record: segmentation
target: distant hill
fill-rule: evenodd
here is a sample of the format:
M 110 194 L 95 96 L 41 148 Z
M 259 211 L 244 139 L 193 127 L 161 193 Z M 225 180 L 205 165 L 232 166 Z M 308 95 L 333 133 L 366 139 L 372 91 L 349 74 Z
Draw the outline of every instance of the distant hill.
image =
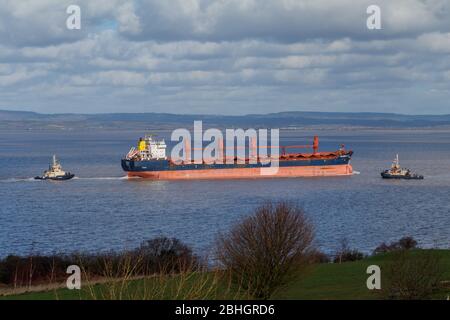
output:
M 96 129 L 130 129 L 157 128 L 187 126 L 191 126 L 194 120 L 202 120 L 206 126 L 229 127 L 269 127 L 277 127 L 277 128 L 318 126 L 323 127 L 333 126 L 387 128 L 450 127 L 450 115 L 409 115 L 385 113 L 349 113 L 327 112 L 285 112 L 266 114 L 252 114 L 240 116 L 206 115 L 185 115 L 162 113 L 121 113 L 99 114 L 42 114 L 33 112 L 13 111 L 0 110 L 0 129 L 81 129 L 85 128 Z

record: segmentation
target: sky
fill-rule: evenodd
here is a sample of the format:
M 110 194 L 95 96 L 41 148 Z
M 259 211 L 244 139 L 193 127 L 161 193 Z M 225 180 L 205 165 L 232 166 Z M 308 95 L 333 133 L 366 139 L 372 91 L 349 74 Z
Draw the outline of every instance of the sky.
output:
M 162 112 L 184 114 L 247 114 L 289 111 L 388 112 L 411 114 L 450 114 L 450 1 L 444 0 L 136 0 L 0 0 L 0 110 L 26 110 L 48 113 Z M 373 3 L 381 8 L 381 30 L 367 29 L 367 7 Z M 69 15 L 66 11 L 69 5 L 78 5 L 81 10 L 81 29 L 71 29 L 65 25 Z

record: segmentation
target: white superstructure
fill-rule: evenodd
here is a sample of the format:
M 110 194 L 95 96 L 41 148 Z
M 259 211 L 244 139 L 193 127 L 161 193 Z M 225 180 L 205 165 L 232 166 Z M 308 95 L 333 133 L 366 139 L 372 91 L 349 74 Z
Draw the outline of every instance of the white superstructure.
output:
M 401 168 L 400 164 L 399 163 L 399 157 L 397 153 L 396 157 L 393 162 L 389 171 L 390 174 L 393 175 L 404 175 L 409 174 L 410 170 Z
M 57 176 L 62 176 L 66 175 L 66 172 L 62 170 L 62 168 L 60 164 L 56 158 L 56 155 L 53 155 L 52 164 L 49 165 L 49 169 L 45 171 L 43 177 L 52 178 L 59 177 Z
M 153 140 L 151 136 L 146 136 L 146 140 L 150 154 L 151 158 L 154 159 L 158 159 L 158 160 L 162 159 L 166 160 L 167 159 L 166 154 L 166 150 L 167 146 L 164 140 L 160 140 L 160 141 Z
M 137 148 L 133 147 L 127 155 L 126 159 L 132 159 L 137 158 L 140 160 L 167 160 L 166 150 L 167 146 L 164 140 L 157 140 L 153 139 L 153 135 L 146 135 L 145 138 L 141 138 L 138 142 Z

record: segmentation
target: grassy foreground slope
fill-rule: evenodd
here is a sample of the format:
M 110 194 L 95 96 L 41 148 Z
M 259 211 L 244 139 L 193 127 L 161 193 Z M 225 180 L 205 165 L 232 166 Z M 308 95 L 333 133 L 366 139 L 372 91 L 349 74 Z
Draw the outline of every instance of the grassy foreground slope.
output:
M 308 272 L 303 279 L 294 282 L 279 290 L 273 297 L 275 299 L 378 299 L 382 296 L 377 292 L 368 290 L 366 286 L 367 277 L 366 270 L 369 265 L 378 265 L 383 269 L 383 265 L 391 259 L 392 254 L 382 254 L 354 262 L 348 262 L 340 264 L 319 264 Z M 111 288 L 106 289 L 107 284 L 99 284 L 80 290 L 57 289 L 49 291 L 24 293 L 19 295 L 12 295 L 0 297 L 0 299 L 34 299 L 38 300 L 71 299 L 91 299 L 95 296 L 101 296 L 94 294 L 103 290 L 107 290 L 111 291 Z M 149 281 L 158 281 L 149 279 L 143 279 L 141 280 L 132 280 L 127 283 L 125 291 L 129 291 L 122 295 L 118 294 L 115 298 L 120 299 L 120 298 L 141 297 L 142 295 L 131 293 L 129 292 L 143 292 L 148 289 Z M 444 267 L 444 280 L 450 281 L 450 250 L 438 250 L 442 255 Z M 450 289 L 445 289 L 435 294 L 435 299 L 445 299 L 450 293 Z M 237 298 L 231 292 L 222 296 L 213 295 L 213 297 L 224 298 Z M 119 291 L 120 284 L 115 287 Z M 164 298 L 171 298 L 170 295 Z

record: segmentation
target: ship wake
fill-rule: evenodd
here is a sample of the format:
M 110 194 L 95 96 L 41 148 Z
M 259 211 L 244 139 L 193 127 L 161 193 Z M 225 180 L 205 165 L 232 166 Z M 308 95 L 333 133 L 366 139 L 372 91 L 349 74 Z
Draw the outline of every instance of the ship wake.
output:
M 33 177 L 29 177 L 31 178 L 12 178 L 0 179 L 0 183 L 11 183 L 30 182 L 43 182 L 43 180 L 37 180 Z M 74 177 L 73 180 L 109 180 L 107 181 L 114 180 L 126 180 L 129 178 L 126 176 L 122 176 L 120 177 Z
M 5 183 L 9 183 L 26 182 L 40 182 L 40 180 L 36 180 L 33 178 L 9 178 L 5 179 L 1 179 L 0 182 Z
M 74 180 L 125 180 L 129 177 L 125 176 L 120 176 L 122 177 L 74 177 Z

